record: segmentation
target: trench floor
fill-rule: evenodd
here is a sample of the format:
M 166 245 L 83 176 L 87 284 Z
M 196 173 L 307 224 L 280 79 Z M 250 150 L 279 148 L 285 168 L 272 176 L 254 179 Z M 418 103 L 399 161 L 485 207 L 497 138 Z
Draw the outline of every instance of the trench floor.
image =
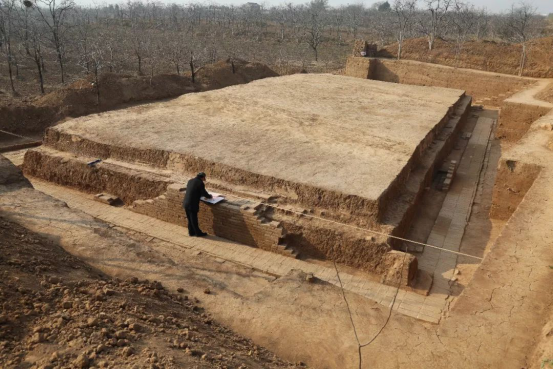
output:
M 497 119 L 497 110 L 474 111 L 464 131 L 472 135 L 464 143 L 462 138 L 447 159 L 447 163 L 455 159 L 458 163 L 457 171 L 448 192 L 437 191 L 434 187 L 428 189 L 422 201 L 419 211 L 408 238 L 442 248 L 440 249 L 425 247 L 421 253 L 415 253 L 419 261 L 419 268 L 433 274 L 432 295 L 443 296 L 450 302 L 461 293 L 472 277 L 474 271 L 480 263 L 479 259 L 450 253 L 446 250 L 460 252 L 482 258 L 490 244 L 495 240 L 503 224 L 494 223 L 489 217 L 489 208 L 491 204 L 497 164 L 500 154 L 499 143 L 494 138 L 494 130 Z

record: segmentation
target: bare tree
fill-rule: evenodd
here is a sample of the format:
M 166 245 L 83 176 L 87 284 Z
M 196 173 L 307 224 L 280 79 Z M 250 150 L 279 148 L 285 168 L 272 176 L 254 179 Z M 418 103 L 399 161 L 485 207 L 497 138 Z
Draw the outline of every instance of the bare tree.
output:
M 58 4 L 57 0 L 35 0 L 37 3 L 37 9 L 43 21 L 46 25 L 50 32 L 51 36 L 50 40 L 55 49 L 61 75 L 61 82 L 64 84 L 65 80 L 64 61 L 65 57 L 65 35 L 67 28 L 67 17 L 69 12 L 75 8 L 75 4 L 73 0 L 61 0 Z M 42 9 L 41 5 L 47 6 L 47 9 Z
M 456 1 L 451 19 L 455 31 L 456 43 L 456 52 L 455 52 L 457 63 L 459 63 L 459 59 L 463 45 L 466 41 L 469 34 L 474 31 L 477 24 L 477 19 L 474 6 L 460 1 Z
M 20 37 L 22 41 L 24 56 L 29 59 L 35 64 L 38 74 L 40 91 L 43 95 L 45 93 L 44 84 L 44 66 L 42 50 L 43 38 L 43 29 L 40 24 L 32 15 L 33 9 L 29 6 L 23 6 L 20 10 L 21 15 L 19 28 L 20 32 Z
M 395 15 L 395 21 L 396 35 L 398 46 L 397 59 L 400 60 L 402 51 L 403 44 L 406 34 L 412 25 L 413 19 L 416 9 L 416 0 L 395 0 L 393 4 L 392 9 Z
M 323 31 L 324 27 L 322 18 L 327 6 L 327 0 L 312 0 L 309 6 L 307 14 L 308 20 L 308 26 L 305 35 L 305 41 L 314 52 L 315 57 L 315 61 L 318 61 L 318 51 L 319 47 L 323 42 Z
M 536 13 L 536 8 L 528 3 L 521 3 L 517 6 L 513 5 L 509 13 L 504 17 L 504 21 L 502 29 L 502 34 L 504 38 L 521 43 L 522 48 L 519 66 L 519 76 L 522 76 L 524 69 L 527 56 L 527 42 L 536 36 L 539 31 L 539 20 Z
M 98 36 L 102 41 L 105 47 L 105 53 L 104 62 L 108 69 L 110 73 L 116 72 L 116 70 L 119 66 L 119 62 L 117 61 L 115 55 L 118 53 L 117 44 L 118 43 L 117 36 L 107 27 L 101 31 Z
M 183 35 L 177 35 L 177 37 L 174 37 L 171 41 L 167 43 L 168 48 L 165 53 L 168 55 L 171 62 L 175 67 L 177 75 L 180 75 L 182 63 L 185 61 L 185 56 L 187 53 L 186 47 L 183 41 L 187 38 Z
M 427 13 L 427 17 L 419 17 L 419 25 L 421 30 L 426 36 L 428 40 L 429 50 L 433 50 L 436 38 L 439 37 L 447 19 L 446 16 L 454 0 L 425 0 L 426 10 L 430 13 Z
M 481 40 L 487 32 L 488 30 L 489 21 L 490 17 L 485 8 L 482 8 L 476 12 L 476 40 Z
M 374 32 L 378 38 L 380 46 L 384 46 L 392 40 L 395 39 L 394 24 L 394 13 L 389 10 L 378 10 L 379 5 L 381 7 L 385 4 L 387 4 L 387 1 L 376 6 L 376 9 L 371 10 L 369 14 L 369 19 L 371 27 Z M 385 5 L 383 9 L 387 9 Z
M 94 82 L 93 83 L 95 88 L 97 105 L 101 104 L 100 103 L 100 74 L 105 65 L 104 60 L 105 54 L 104 50 L 103 41 L 99 39 L 94 39 L 89 42 L 86 53 L 81 54 L 80 65 L 85 68 L 87 73 L 92 73 Z
M 358 35 L 359 28 L 361 27 L 362 20 L 365 10 L 362 4 L 357 4 L 355 5 L 348 5 L 345 10 L 345 19 L 346 23 L 350 30 L 352 34 L 353 39 L 357 39 Z
M 91 41 L 92 33 L 92 29 L 89 18 L 87 13 L 85 12 L 78 11 L 75 18 L 76 27 L 78 40 L 77 41 L 79 52 L 81 55 L 82 60 L 84 60 L 88 63 L 87 55 L 89 54 L 89 45 Z M 90 66 L 87 64 L 85 64 L 86 72 L 89 73 L 90 71 Z
M 0 50 L 5 54 L 7 63 L 11 89 L 13 94 L 17 94 L 14 83 L 13 71 L 12 67 L 14 63 L 13 40 L 15 31 L 14 26 L 16 14 L 16 5 L 15 0 L 1 0 L 0 5 Z
M 137 65 L 137 71 L 138 75 L 143 75 L 143 71 L 142 66 L 148 49 L 149 39 L 149 33 L 145 31 L 143 27 L 139 24 L 135 22 L 131 27 L 131 33 L 130 37 L 132 53 L 136 59 Z

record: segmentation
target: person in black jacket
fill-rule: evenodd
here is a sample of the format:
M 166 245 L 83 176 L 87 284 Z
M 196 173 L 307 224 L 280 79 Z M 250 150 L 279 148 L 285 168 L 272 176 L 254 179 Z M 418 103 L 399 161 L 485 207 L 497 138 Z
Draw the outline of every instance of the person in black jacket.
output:
M 200 199 L 201 197 L 212 198 L 212 196 L 206 191 L 204 183 L 206 179 L 206 173 L 200 172 L 196 177 L 188 181 L 184 200 L 183 204 L 188 222 L 188 230 L 190 236 L 204 237 L 208 234 L 204 232 L 199 228 L 198 221 L 198 216 Z

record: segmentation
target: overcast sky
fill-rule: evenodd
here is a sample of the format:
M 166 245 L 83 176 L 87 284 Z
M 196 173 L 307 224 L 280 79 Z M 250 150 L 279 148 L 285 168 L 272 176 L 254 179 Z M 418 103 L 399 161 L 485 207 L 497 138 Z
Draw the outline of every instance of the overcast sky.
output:
M 291 2 L 297 4 L 305 3 L 309 0 L 299 0 L 227 0 L 160 0 L 164 3 L 175 3 L 185 5 L 192 2 L 200 2 L 222 4 L 228 5 L 233 4 L 238 6 L 249 1 L 261 3 L 271 6 Z M 471 2 L 479 7 L 485 7 L 492 12 L 501 12 L 510 9 L 512 3 L 520 3 L 519 0 L 509 1 L 511 0 L 475 0 Z M 530 0 L 529 3 L 536 7 L 539 13 L 544 14 L 553 13 L 553 0 Z M 379 0 L 329 0 L 330 6 L 338 6 L 342 5 L 363 3 L 365 6 L 369 6 Z M 75 0 L 78 5 L 86 6 L 96 4 L 110 4 L 125 3 L 120 0 Z M 392 4 L 392 0 L 388 1 Z

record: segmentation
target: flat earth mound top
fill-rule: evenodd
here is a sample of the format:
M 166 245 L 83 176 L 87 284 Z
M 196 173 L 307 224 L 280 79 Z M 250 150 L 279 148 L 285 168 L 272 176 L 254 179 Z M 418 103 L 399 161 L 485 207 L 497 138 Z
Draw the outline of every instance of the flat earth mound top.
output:
M 423 139 L 448 114 L 448 109 L 458 101 L 464 92 L 459 90 L 404 85 L 332 75 L 311 75 L 303 74 L 259 80 L 248 84 L 208 92 L 185 95 L 167 102 L 146 105 L 74 119 L 55 128 L 66 133 L 77 135 L 89 140 L 117 146 L 125 146 L 143 149 L 158 149 L 187 154 L 255 173 L 373 199 L 377 199 L 405 166 Z

